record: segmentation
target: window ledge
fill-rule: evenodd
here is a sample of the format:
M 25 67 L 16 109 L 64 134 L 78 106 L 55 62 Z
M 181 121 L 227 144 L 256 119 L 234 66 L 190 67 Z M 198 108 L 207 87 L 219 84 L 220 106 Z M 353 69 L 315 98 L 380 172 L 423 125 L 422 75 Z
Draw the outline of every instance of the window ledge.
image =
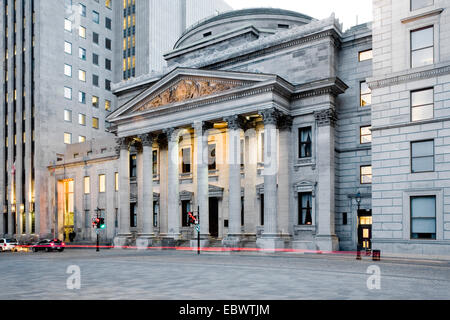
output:
M 419 14 L 408 17 L 401 20 L 402 23 L 405 24 L 421 19 L 437 15 L 441 14 L 444 10 L 443 8 L 438 8 L 440 9 L 436 9 Z

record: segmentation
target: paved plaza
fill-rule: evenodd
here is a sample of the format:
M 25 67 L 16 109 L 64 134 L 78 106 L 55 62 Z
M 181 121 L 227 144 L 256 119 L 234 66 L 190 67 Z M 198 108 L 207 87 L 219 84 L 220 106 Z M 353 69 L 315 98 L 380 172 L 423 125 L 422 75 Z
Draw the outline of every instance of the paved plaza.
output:
M 131 299 L 232 300 L 271 299 L 275 300 L 318 299 L 450 299 L 450 262 L 433 260 L 384 259 L 375 263 L 368 256 L 359 261 L 352 256 L 308 254 L 216 253 L 202 253 L 199 257 L 196 252 L 170 251 L 105 250 L 99 251 L 69 249 L 62 253 L 0 253 L 0 299 Z M 80 270 L 80 289 L 68 289 L 68 279 L 75 274 L 66 271 Z M 380 270 L 379 280 L 372 278 L 373 270 Z

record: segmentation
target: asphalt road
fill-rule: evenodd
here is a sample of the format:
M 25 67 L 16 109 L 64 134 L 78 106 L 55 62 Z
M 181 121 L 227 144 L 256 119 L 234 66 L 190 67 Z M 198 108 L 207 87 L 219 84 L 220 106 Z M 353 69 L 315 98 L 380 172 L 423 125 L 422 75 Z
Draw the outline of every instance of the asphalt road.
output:
M 357 299 L 450 299 L 450 261 L 391 259 L 374 262 L 368 256 L 358 261 L 352 256 L 342 256 L 305 254 L 219 253 L 203 253 L 199 256 L 194 252 L 167 251 L 107 250 L 67 250 L 62 253 L 55 252 L 23 253 L 0 253 L 0 299 L 65 299 L 99 299 L 228 300 L 240 300 Z

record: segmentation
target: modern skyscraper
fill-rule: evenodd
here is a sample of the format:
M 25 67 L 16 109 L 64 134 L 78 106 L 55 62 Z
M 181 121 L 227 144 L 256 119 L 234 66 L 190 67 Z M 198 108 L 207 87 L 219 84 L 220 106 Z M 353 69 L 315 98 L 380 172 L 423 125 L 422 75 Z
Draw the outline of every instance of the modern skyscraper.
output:
M 3 0 L 0 5 L 0 29 L 4 36 L 0 37 L 0 82 L 0 167 L 0 234 L 17 235 L 45 234 L 52 233 L 53 217 L 49 212 L 46 194 L 56 192 L 55 187 L 47 184 L 48 165 L 62 158 L 67 144 L 82 142 L 111 135 L 104 120 L 115 104 L 115 98 L 111 91 L 111 83 L 121 81 L 127 70 L 127 79 L 160 66 L 157 62 L 159 52 L 171 48 L 187 24 L 195 19 L 213 15 L 215 9 L 229 9 L 222 1 L 214 1 L 218 6 L 210 5 L 203 7 L 202 1 L 177 0 L 169 1 L 155 0 L 142 1 L 78 0 Z

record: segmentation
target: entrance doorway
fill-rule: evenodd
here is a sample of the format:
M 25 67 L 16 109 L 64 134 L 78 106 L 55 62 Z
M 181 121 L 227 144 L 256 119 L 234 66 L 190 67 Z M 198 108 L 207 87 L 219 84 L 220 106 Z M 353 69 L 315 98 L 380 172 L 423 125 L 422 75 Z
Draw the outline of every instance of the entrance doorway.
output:
M 209 197 L 209 231 L 211 236 L 217 238 L 219 233 L 218 212 L 218 198 L 213 197 Z
M 372 210 L 358 210 L 358 247 L 359 247 L 367 251 L 370 251 L 372 247 L 371 239 L 372 237 Z

